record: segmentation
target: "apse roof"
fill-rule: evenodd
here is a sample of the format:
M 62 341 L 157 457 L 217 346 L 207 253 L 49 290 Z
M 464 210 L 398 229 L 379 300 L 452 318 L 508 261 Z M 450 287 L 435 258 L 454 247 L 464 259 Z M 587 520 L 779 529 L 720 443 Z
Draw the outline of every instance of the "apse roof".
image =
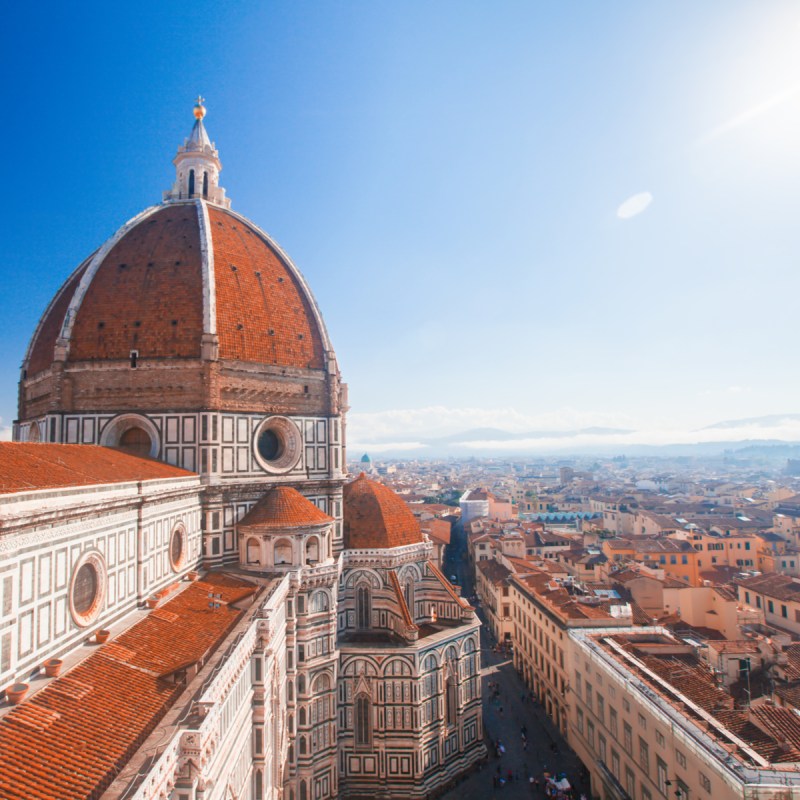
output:
M 419 543 L 424 541 L 418 521 L 407 505 L 394 491 L 379 483 L 368 479 L 362 472 L 358 479 L 344 486 L 344 543 L 346 549 L 383 549 Z

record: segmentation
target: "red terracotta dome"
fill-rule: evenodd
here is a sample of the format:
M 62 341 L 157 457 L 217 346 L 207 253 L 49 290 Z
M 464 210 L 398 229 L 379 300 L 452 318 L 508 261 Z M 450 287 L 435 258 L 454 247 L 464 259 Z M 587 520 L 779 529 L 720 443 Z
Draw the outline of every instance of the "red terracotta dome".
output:
M 343 498 L 343 521 L 344 545 L 346 549 L 382 549 L 420 543 L 424 541 L 418 521 L 407 505 L 394 491 L 383 485 L 367 478 L 363 472 L 357 479 L 344 487 Z
M 238 529 L 279 529 L 322 526 L 334 522 L 333 518 L 326 514 L 294 488 L 286 486 L 277 486 L 266 493 L 238 523 Z
M 134 218 L 72 273 L 46 311 L 34 334 L 23 368 L 28 379 L 49 369 L 56 359 L 68 362 L 128 361 L 134 351 L 139 362 L 157 358 L 196 359 L 203 357 L 203 342 L 213 342 L 215 358 L 269 366 L 319 370 L 325 367 L 326 351 L 330 350 L 322 319 L 310 291 L 300 273 L 271 238 L 244 217 L 200 198 L 156 205 Z

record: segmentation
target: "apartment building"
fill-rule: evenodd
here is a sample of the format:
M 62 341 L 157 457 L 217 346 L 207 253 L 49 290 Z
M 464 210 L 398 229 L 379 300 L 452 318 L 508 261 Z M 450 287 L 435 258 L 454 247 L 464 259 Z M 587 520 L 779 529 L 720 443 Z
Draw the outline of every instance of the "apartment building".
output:
M 691 647 L 661 628 L 631 628 L 624 630 L 593 631 L 579 628 L 568 633 L 572 660 L 569 742 L 590 772 L 593 794 L 607 800 L 733 800 L 737 798 L 764 800 L 789 800 L 800 797 L 800 721 L 793 710 L 770 705 L 739 707 Z
M 734 582 L 737 587 L 738 598 L 741 603 L 763 610 L 765 624 L 800 636 L 800 579 L 784 575 L 770 574 L 761 574 L 743 578 L 737 578 Z
M 570 592 L 569 583 L 556 581 L 548 572 L 536 570 L 524 575 L 514 574 L 509 579 L 515 666 L 548 715 L 565 737 L 569 736 L 568 725 L 570 674 L 570 656 L 568 633 L 572 627 L 610 627 L 631 624 L 631 607 L 626 604 L 603 601 L 595 595 L 580 595 Z

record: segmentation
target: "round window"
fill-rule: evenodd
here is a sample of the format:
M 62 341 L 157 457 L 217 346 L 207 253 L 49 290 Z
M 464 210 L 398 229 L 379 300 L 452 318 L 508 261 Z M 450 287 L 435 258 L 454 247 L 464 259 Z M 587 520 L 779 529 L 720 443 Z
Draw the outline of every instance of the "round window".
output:
M 186 550 L 186 538 L 185 529 L 180 522 L 173 530 L 171 535 L 169 549 L 169 557 L 173 571 L 178 571 L 182 567 L 185 560 Z
M 97 596 L 98 582 L 98 576 L 97 571 L 94 565 L 90 563 L 85 563 L 79 569 L 76 575 L 75 583 L 73 589 L 73 604 L 76 612 L 83 615 L 90 611 L 94 603 Z
M 260 434 L 257 445 L 259 453 L 263 459 L 270 461 L 274 461 L 279 458 L 283 450 L 282 443 L 278 435 L 274 430 L 267 428 Z
M 302 436 L 296 424 L 287 418 L 275 416 L 267 418 L 260 423 L 255 432 L 254 441 L 254 452 L 257 460 L 264 470 L 273 474 L 282 474 L 290 471 L 298 464 L 302 451 Z
M 70 611 L 75 623 L 81 627 L 88 626 L 95 620 L 102 610 L 105 600 L 107 580 L 106 566 L 102 556 L 99 552 L 93 551 L 83 555 L 75 566 L 70 584 L 69 601 Z

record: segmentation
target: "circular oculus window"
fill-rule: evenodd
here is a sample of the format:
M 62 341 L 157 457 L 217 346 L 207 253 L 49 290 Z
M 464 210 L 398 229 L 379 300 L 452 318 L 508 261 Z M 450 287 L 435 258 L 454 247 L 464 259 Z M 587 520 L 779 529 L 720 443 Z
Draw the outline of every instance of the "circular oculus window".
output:
M 254 440 L 254 452 L 257 460 L 264 470 L 273 474 L 283 474 L 293 469 L 299 461 L 302 451 L 302 436 L 299 429 L 292 421 L 285 417 L 274 416 L 263 420 L 256 429 Z
M 173 529 L 170 537 L 169 548 L 169 558 L 172 569 L 176 572 L 182 568 L 186 559 L 187 539 L 184 524 L 179 522 Z
M 76 624 L 81 627 L 85 627 L 91 624 L 97 617 L 102 609 L 105 600 L 107 583 L 107 574 L 105 562 L 101 554 L 95 550 L 83 555 L 76 564 L 71 579 L 69 595 L 70 612 Z

